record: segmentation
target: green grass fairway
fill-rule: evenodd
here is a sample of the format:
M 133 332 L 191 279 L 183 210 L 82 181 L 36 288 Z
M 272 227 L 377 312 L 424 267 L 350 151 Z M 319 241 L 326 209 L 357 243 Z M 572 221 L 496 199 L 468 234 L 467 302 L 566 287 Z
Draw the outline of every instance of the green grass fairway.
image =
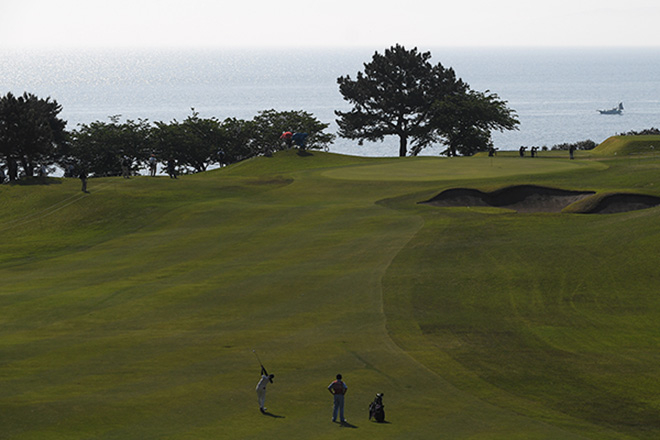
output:
M 549 160 L 531 159 L 524 159 L 513 157 L 463 157 L 442 159 L 425 157 L 412 157 L 394 161 L 333 169 L 323 172 L 323 176 L 341 179 L 381 181 L 386 180 L 411 181 L 439 181 L 444 180 L 453 181 L 461 179 L 485 179 L 511 176 L 556 173 L 564 171 L 574 171 L 582 167 L 602 168 L 603 164 L 571 161 L 560 159 Z
M 362 158 L 315 152 L 303 157 L 291 151 L 180 179 L 138 177 L 90 179 L 87 194 L 81 193 L 78 179 L 51 179 L 44 185 L 0 185 L 0 439 L 480 439 L 660 439 L 660 297 L 657 286 L 660 263 L 660 207 L 609 215 L 519 213 L 499 208 L 441 208 L 419 204 L 447 188 L 466 187 L 488 191 L 510 185 L 531 184 L 604 193 L 627 192 L 660 195 L 660 158 L 576 160 L 565 158 Z M 346 400 L 347 427 L 331 423 L 331 397 L 325 387 L 341 372 L 350 388 Z M 276 378 L 267 391 L 268 416 L 259 413 L 255 390 L 260 370 L 253 348 Z M 368 421 L 367 406 L 378 391 L 384 393 L 387 425 Z

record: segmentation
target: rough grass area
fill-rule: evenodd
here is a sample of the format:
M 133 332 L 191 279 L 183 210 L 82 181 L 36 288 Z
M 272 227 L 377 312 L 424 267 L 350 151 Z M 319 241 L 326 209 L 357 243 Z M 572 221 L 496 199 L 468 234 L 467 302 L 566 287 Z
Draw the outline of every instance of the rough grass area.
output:
M 657 155 L 660 151 L 660 135 L 637 135 L 635 136 L 612 136 L 599 145 L 592 151 L 594 155 L 616 156 L 637 155 Z
M 637 159 L 569 160 L 565 157 L 525 159 L 511 157 L 444 159 L 437 158 L 373 159 L 314 152 L 304 157 L 290 151 L 179 179 L 138 177 L 91 179 L 84 195 L 77 179 L 53 179 L 42 185 L 0 185 L 0 439 L 333 439 L 654 439 L 660 437 L 660 302 L 657 294 L 660 238 L 657 208 L 594 216 L 519 212 L 490 207 L 436 207 L 417 203 L 450 188 L 469 187 L 488 193 L 501 188 L 537 186 L 595 192 L 601 199 L 610 194 L 660 195 L 660 161 L 652 156 Z M 349 387 L 346 399 L 347 426 L 331 423 L 331 397 L 326 388 L 337 373 L 342 373 Z M 255 389 L 260 369 L 254 349 L 275 378 L 265 398 L 269 416 L 259 413 Z M 383 392 L 388 424 L 369 422 L 367 408 L 377 392 Z

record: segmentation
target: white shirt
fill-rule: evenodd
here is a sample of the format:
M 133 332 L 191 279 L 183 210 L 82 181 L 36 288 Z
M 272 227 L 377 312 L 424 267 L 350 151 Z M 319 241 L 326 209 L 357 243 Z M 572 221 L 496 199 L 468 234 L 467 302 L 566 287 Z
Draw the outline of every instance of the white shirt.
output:
M 266 386 L 269 381 L 269 377 L 265 375 L 262 375 L 261 379 L 257 385 L 256 390 L 265 390 L 266 388 Z

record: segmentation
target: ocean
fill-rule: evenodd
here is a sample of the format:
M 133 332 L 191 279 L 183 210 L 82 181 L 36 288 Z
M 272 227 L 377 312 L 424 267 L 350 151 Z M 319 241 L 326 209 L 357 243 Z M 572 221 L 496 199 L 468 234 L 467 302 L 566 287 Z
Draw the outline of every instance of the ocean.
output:
M 251 119 L 261 110 L 305 110 L 330 126 L 328 131 L 337 132 L 334 111 L 350 109 L 338 90 L 336 79 L 344 75 L 355 77 L 375 51 L 383 52 L 384 47 L 369 49 L 260 49 L 122 50 L 0 51 L 0 94 L 11 92 L 17 95 L 27 91 L 43 98 L 50 96 L 63 106 L 61 117 L 68 122 L 67 129 L 117 115 L 124 119 L 142 119 L 167 122 L 186 119 L 193 107 L 203 117 Z M 660 49 L 644 48 L 588 49 L 542 48 L 421 48 L 432 53 L 432 62 L 451 68 L 475 90 L 496 93 L 516 112 L 520 120 L 519 131 L 493 132 L 494 145 L 501 150 L 514 150 L 521 146 L 547 146 L 590 139 L 598 143 L 618 133 L 660 126 Z M 329 150 L 339 153 L 366 156 L 397 156 L 398 140 L 393 138 L 360 146 L 354 141 L 338 138 Z M 625 108 L 623 115 L 601 115 L 597 110 L 615 107 L 621 101 Z M 424 150 L 423 155 L 438 155 L 445 147 L 438 146 Z

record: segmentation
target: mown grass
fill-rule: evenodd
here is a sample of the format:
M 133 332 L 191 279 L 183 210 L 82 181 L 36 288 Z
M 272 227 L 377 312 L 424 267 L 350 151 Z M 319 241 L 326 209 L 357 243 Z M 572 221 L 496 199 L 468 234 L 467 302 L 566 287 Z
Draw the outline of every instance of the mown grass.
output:
M 659 162 L 652 157 L 642 160 L 569 161 L 565 158 L 369 159 L 313 152 L 309 157 L 289 152 L 174 181 L 166 178 L 92 179 L 87 196 L 79 192 L 79 182 L 66 179 L 50 185 L 0 186 L 0 418 L 0 438 L 27 439 L 94 438 L 112 439 L 285 438 L 488 438 L 493 439 L 656 438 L 658 434 L 658 302 L 654 291 L 660 236 L 656 220 L 658 209 L 611 215 L 519 214 L 499 209 L 437 208 L 416 204 L 447 188 L 461 185 L 485 190 L 523 182 L 599 192 L 633 190 L 657 195 Z M 331 424 L 331 398 L 325 388 L 339 371 L 346 378 L 348 428 Z M 276 377 L 268 391 L 267 404 L 275 418 L 259 414 L 254 389 L 260 373 L 253 348 Z M 366 408 L 376 392 L 384 392 L 388 425 L 369 423 Z
M 438 370 L 487 400 L 519 407 L 521 413 L 536 414 L 538 403 L 561 414 L 544 414 L 546 418 L 562 426 L 575 423 L 569 418 L 577 418 L 639 438 L 652 438 L 658 434 L 659 407 L 657 381 L 657 327 L 659 306 L 654 279 L 658 262 L 653 244 L 660 238 L 655 224 L 657 213 L 648 212 L 633 218 L 604 218 L 600 216 L 565 216 L 498 214 L 474 214 L 470 217 L 453 212 L 426 222 L 424 232 L 398 255 L 391 268 L 393 280 L 383 284 L 397 290 L 390 295 L 398 301 L 405 294 L 412 305 L 405 318 L 417 323 L 424 338 L 450 358 Z M 396 280 L 399 270 L 415 271 L 415 284 L 407 285 Z M 387 303 L 396 314 L 398 303 Z M 436 261 L 431 267 L 423 261 Z

